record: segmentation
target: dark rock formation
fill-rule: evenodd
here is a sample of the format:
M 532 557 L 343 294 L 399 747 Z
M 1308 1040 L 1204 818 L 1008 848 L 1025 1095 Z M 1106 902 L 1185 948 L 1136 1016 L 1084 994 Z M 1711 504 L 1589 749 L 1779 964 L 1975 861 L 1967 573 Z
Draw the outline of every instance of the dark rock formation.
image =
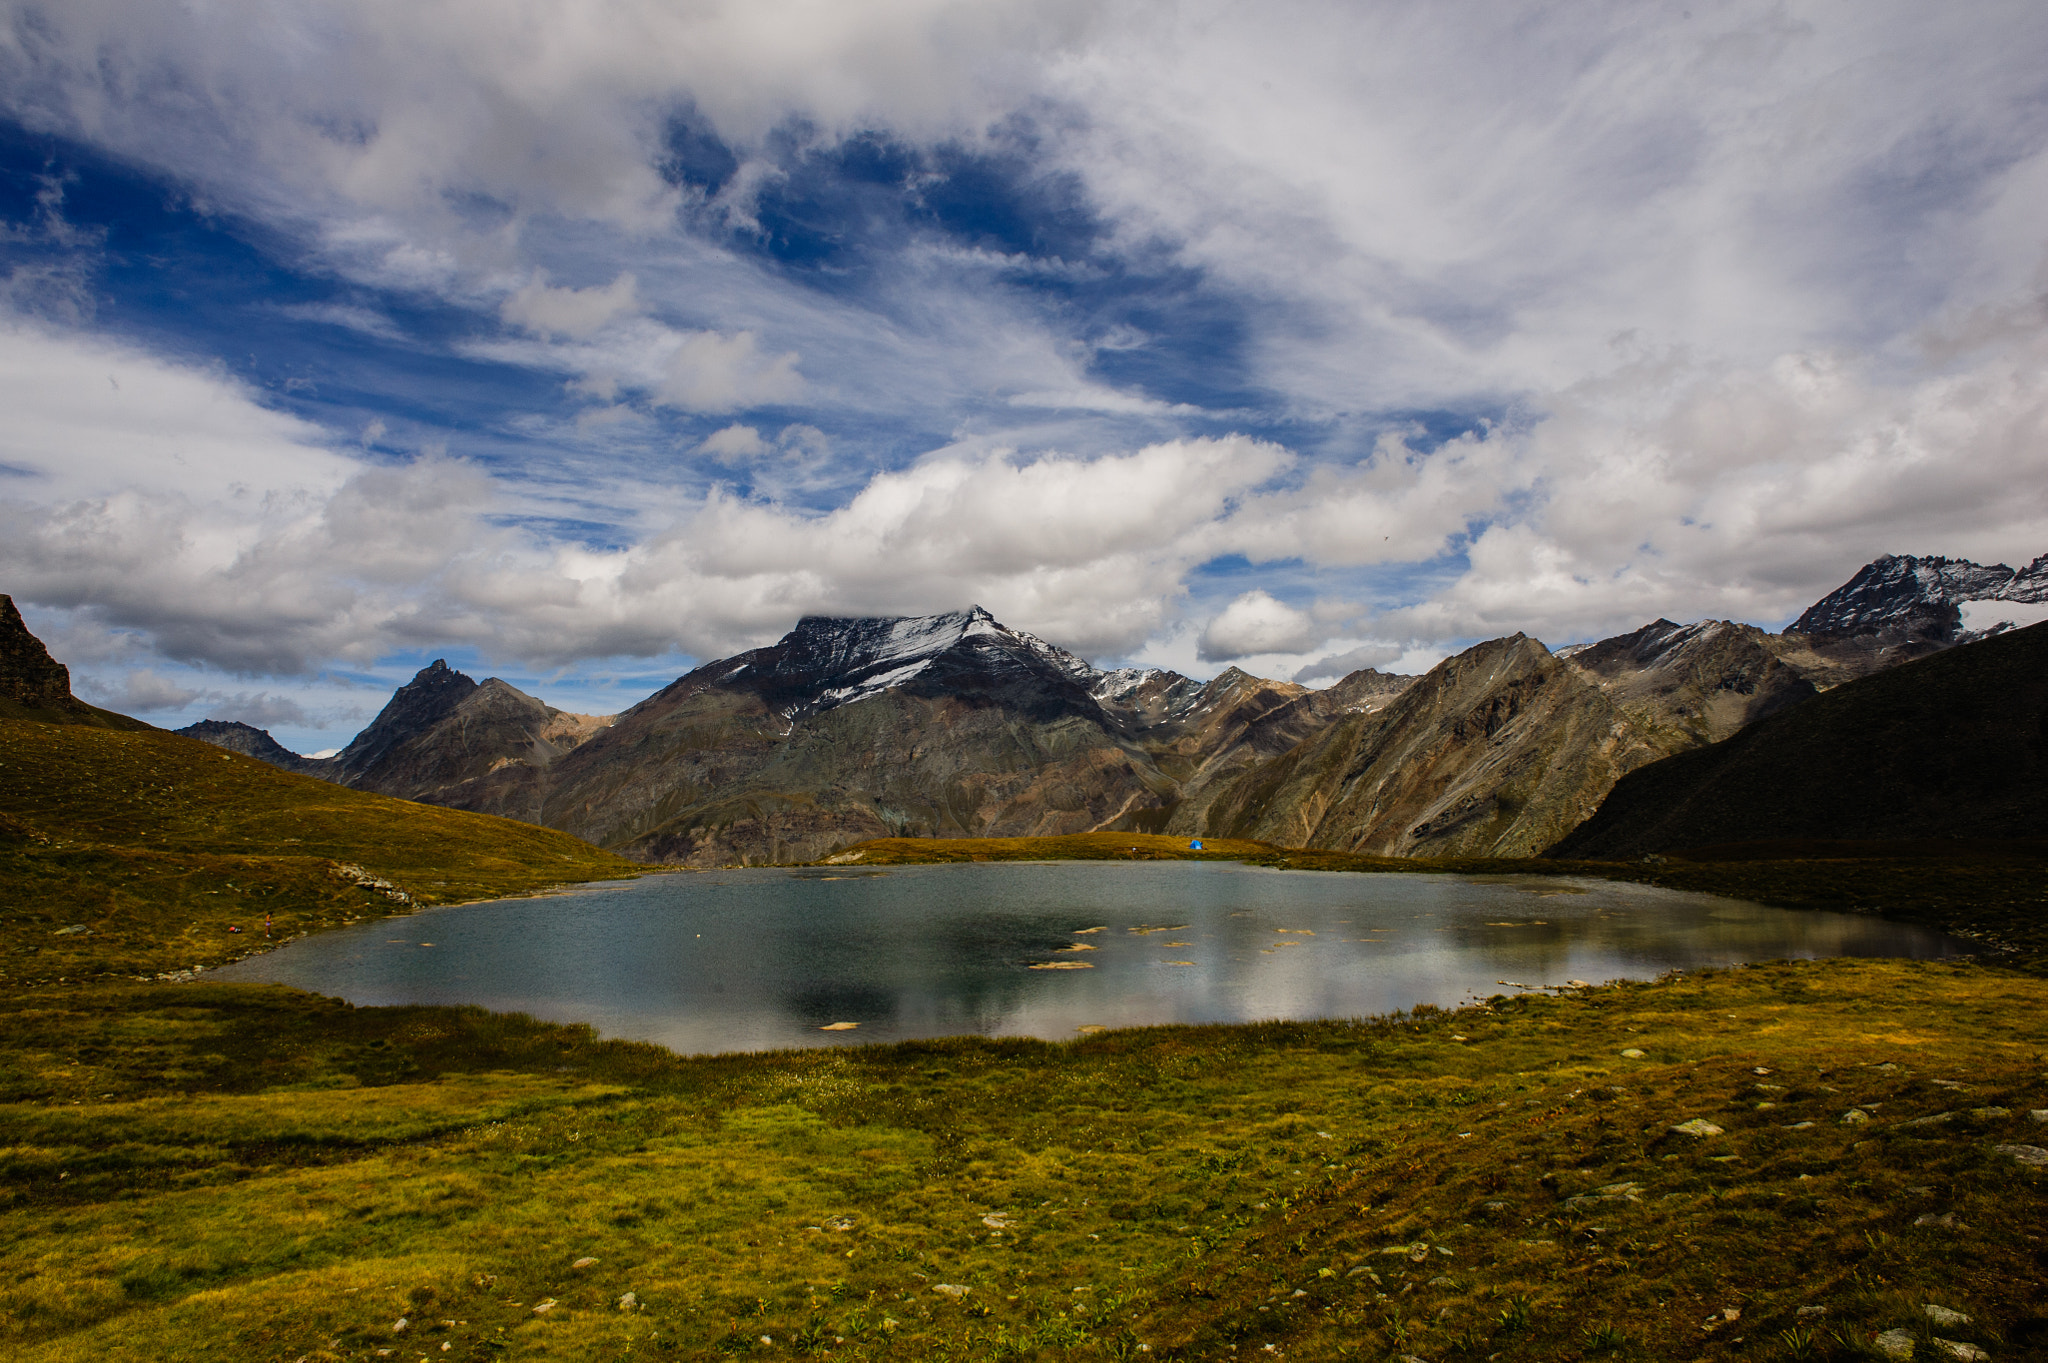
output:
M 147 731 L 155 726 L 81 702 L 71 694 L 69 670 L 50 655 L 41 641 L 30 632 L 10 596 L 0 593 L 0 719 L 22 719 L 46 723 Z
M 1955 648 L 1855 681 L 1752 725 L 1725 741 L 1647 765 L 1623 778 L 1593 817 L 1549 850 L 1557 857 L 1623 859 L 1721 844 L 1795 840 L 1821 841 L 2037 838 L 2048 834 L 2048 623 Z

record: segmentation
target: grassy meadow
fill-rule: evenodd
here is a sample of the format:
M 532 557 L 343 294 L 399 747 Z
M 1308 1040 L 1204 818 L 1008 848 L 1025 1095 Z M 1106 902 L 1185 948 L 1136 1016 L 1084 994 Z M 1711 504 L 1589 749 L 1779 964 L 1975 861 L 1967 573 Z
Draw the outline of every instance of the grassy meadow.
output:
M 432 905 L 531 892 L 564 883 L 634 875 L 646 871 L 567 835 L 522 823 L 398 800 L 299 776 L 201 742 L 154 730 L 130 731 L 0 720 L 0 985 L 171 974 L 223 963 L 262 949 L 267 914 L 272 942 L 352 921 Z
M 2048 1358 L 2048 1138 L 2048 978 L 2007 964 L 1842 961 L 1774 964 L 1364 1020 L 1109 1032 L 1058 1042 L 974 1039 L 693 1058 L 474 1008 L 362 1008 L 278 988 L 213 984 L 188 969 L 247 954 L 268 911 L 275 940 L 372 915 L 639 870 L 551 831 L 328 787 L 172 736 L 0 723 L 0 1356 L 31 1361 L 843 1358 L 857 1360 L 1823 1358 Z M 1881 911 L 1979 932 L 2007 963 L 2039 960 L 2040 861 L 1804 847 L 1766 858 L 1646 864 L 1412 863 L 1122 834 L 1069 839 L 869 843 L 841 854 L 864 863 L 1064 856 L 1203 856 L 1298 867 L 1612 874 L 1796 905 Z
M 191 984 L 34 990 L 5 999 L 0 1081 L 6 1282 L 0 1289 L 0 1350 L 16 1360 L 814 1357 L 869 1359 L 1393 1358 L 1853 1358 L 1896 1329 L 1938 1359 L 1937 1338 L 2005 1359 L 2048 1352 L 2048 1173 L 2000 1150 L 2048 1140 L 2048 983 L 1983 966 L 1834 962 L 1773 965 L 1358 1022 L 1145 1029 L 1054 1042 L 967 1040 L 694 1059 L 475 1009 L 359 1009 L 283 990 Z

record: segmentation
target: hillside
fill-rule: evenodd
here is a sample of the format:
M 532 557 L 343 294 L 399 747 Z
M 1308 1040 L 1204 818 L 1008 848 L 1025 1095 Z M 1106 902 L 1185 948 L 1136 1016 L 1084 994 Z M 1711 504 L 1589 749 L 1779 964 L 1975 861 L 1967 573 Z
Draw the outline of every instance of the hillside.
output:
M 639 869 L 566 834 L 477 814 L 414 804 L 282 771 L 261 761 L 174 734 L 0 719 L 0 973 L 7 985 L 84 973 L 148 976 L 231 960 L 260 945 L 268 914 L 274 941 L 345 921 L 433 904 L 531 892 L 551 885 L 631 875 Z
M 1643 767 L 1620 781 L 1593 817 L 1549 850 L 1556 857 L 1622 859 L 1711 845 L 1786 840 L 2020 839 L 2048 837 L 2048 625 L 2037 625 L 1945 651 L 1848 684 L 1750 726 L 1732 738 Z
M 471 1008 L 354 1008 L 276 988 L 199 985 L 0 992 L 0 1117 L 9 1133 L 0 1192 L 19 1268 L 0 1295 L 0 1351 L 22 1363 L 154 1363 L 168 1359 L 485 1359 L 1222 1360 L 1862 1359 L 1881 1332 L 1931 1358 L 2037 1359 L 2048 1343 L 2037 1239 L 2044 1214 L 2043 981 L 1966 964 L 1793 962 L 1374 1019 L 1107 1032 L 1064 1043 L 982 1038 L 693 1059 Z

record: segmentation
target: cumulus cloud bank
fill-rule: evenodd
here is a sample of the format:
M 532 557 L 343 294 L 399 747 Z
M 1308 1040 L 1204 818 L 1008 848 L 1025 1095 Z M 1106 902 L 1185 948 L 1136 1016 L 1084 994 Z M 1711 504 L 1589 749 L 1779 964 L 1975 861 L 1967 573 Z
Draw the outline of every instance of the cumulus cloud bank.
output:
M 2028 559 L 2048 548 L 2048 9 L 2012 0 L 1957 7 L 1749 0 L 1713 7 L 1600 3 L 1513 14 L 1486 0 L 1413 7 L 1297 0 L 1261 7 L 896 0 L 570 6 L 515 0 L 226 0 L 205 7 L 0 0 L 0 114 L 23 151 L 0 235 L 0 586 L 44 609 L 131 703 L 229 692 L 205 672 L 295 677 L 458 643 L 535 667 L 730 649 L 776 635 L 804 611 L 912 612 L 982 602 L 1008 621 L 1104 659 L 1253 664 L 1313 681 L 1520 629 L 1560 644 L 1668 616 L 1780 621 L 1885 550 Z M 254 251 L 283 288 L 215 305 L 207 289 L 136 284 L 109 247 L 171 202 L 192 206 L 152 269 L 219 237 L 201 280 Z M 125 192 L 149 211 L 79 217 Z

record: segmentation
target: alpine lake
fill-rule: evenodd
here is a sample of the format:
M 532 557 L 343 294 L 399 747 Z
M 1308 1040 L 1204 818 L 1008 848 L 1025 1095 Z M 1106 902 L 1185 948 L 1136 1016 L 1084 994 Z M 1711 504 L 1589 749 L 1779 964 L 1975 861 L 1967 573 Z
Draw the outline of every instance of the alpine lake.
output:
M 278 982 L 365 1005 L 462 1004 L 593 1026 L 605 1036 L 653 1042 L 685 1055 L 977 1034 L 1064 1039 L 1104 1029 L 1159 1024 L 1346 1018 L 1694 968 L 1787 958 L 1962 956 L 1968 945 L 1927 928 L 1849 914 L 1790 910 L 1603 879 L 1299 872 L 1209 862 L 1069 862 L 736 870 L 665 874 L 545 896 L 439 908 L 322 933 L 208 973 L 214 980 Z

